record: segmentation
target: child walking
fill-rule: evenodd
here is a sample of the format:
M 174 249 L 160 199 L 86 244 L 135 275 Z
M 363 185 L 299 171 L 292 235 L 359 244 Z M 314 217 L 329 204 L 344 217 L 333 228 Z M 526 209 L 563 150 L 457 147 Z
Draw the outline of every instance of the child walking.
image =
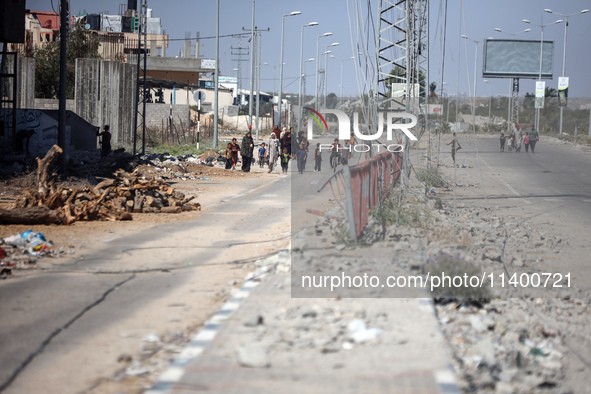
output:
M 266 149 L 264 141 L 261 145 L 261 146 L 258 151 L 259 157 L 259 162 L 260 168 L 264 168 L 263 167 L 265 161 L 266 153 Z
M 500 141 L 500 151 L 503 152 L 504 152 L 505 145 L 506 139 L 503 132 L 502 134 L 501 132 Z
M 288 152 L 287 147 L 284 147 L 281 156 L 281 165 L 283 174 L 287 174 L 288 170 L 288 166 L 290 158 L 291 158 Z
M 317 171 L 320 172 L 321 170 L 322 159 L 320 147 L 320 143 L 317 143 L 316 148 L 314 152 L 314 158 L 315 164 L 314 171 L 317 172 Z
M 302 175 L 305 169 L 305 165 L 307 157 L 307 152 L 305 148 L 305 144 L 301 143 L 295 155 L 294 155 L 297 160 L 297 161 L 298 172 Z

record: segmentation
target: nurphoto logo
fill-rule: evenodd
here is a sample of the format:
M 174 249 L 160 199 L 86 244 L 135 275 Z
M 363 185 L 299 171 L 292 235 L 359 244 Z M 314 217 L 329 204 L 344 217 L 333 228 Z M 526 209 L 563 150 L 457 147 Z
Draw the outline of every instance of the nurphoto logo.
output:
M 355 137 L 362 141 L 374 141 L 379 139 L 384 133 L 384 124 L 385 122 L 386 138 L 388 142 L 393 141 L 393 131 L 400 130 L 408 138 L 413 141 L 417 141 L 416 136 L 409 130 L 418 124 L 416 116 L 405 112 L 388 112 L 380 111 L 378 114 L 378 127 L 376 133 L 372 135 L 362 134 L 359 130 L 359 116 L 357 112 L 353 113 L 353 132 Z M 338 123 L 338 139 L 348 141 L 352 138 L 351 129 L 351 122 L 347 114 L 342 111 L 334 109 L 321 109 L 323 114 L 333 114 L 337 117 Z M 305 107 L 308 116 L 314 119 L 321 129 L 328 131 L 328 126 L 322 114 L 312 109 Z M 368 152 L 372 147 L 364 142 L 360 144 L 351 144 L 348 149 L 357 152 Z M 386 145 L 389 152 L 403 152 L 403 145 L 395 143 Z M 313 123 L 308 121 L 307 128 L 307 136 L 308 140 L 313 140 Z M 320 150 L 331 150 L 333 145 L 327 144 L 320 144 Z M 410 119 L 410 123 L 394 123 L 395 119 Z M 372 144 L 379 150 L 382 144 Z

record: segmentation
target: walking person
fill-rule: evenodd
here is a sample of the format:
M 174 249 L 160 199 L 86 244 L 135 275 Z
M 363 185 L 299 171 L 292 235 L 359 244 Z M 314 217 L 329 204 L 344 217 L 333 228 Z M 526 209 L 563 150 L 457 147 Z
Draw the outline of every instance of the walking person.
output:
M 283 174 L 287 174 L 288 170 L 288 166 L 291 155 L 288 153 L 287 148 L 283 148 L 281 156 L 281 162 L 282 172 Z
M 266 153 L 267 150 L 265 146 L 265 145 L 264 141 L 261 145 L 261 146 L 258 151 L 259 159 L 259 165 L 262 169 L 265 161 Z
M 320 143 L 317 143 L 316 148 L 314 152 L 314 161 L 315 163 L 314 172 L 320 172 L 321 170 L 322 158 L 320 146 Z
M 502 134 L 501 132 L 500 141 L 500 152 L 504 152 L 505 145 L 506 139 L 503 132 Z
M 535 153 L 535 148 L 536 144 L 539 140 L 539 134 L 537 130 L 536 131 L 533 125 L 531 128 L 531 130 L 529 133 L 529 142 L 532 154 L 533 153 Z
M 306 151 L 304 143 L 301 143 L 298 150 L 297 151 L 294 156 L 294 158 L 298 160 L 297 161 L 298 172 L 302 175 L 305 170 L 305 166 L 307 157 L 307 151 Z
M 290 156 L 292 153 L 292 136 L 290 131 L 286 131 L 282 138 L 281 139 L 281 150 L 283 151 L 284 148 L 287 148 L 287 151 Z
M 515 146 L 515 152 L 521 152 L 521 147 L 523 142 L 524 136 L 522 130 L 521 130 L 518 125 L 517 130 L 517 140 Z
M 526 132 L 525 134 L 524 141 L 525 151 L 527 154 L 529 147 L 530 141 L 530 137 L 528 132 Z
M 239 153 L 241 149 L 240 147 L 237 143 L 237 139 L 233 137 L 232 142 L 232 170 L 234 170 L 237 164 L 238 160 L 238 151 Z
M 268 173 L 272 172 L 277 162 L 279 155 L 279 139 L 277 138 L 275 133 L 272 133 L 268 142 L 268 154 L 267 152 L 268 160 L 268 165 L 269 169 Z
M 100 133 L 100 127 L 97 127 L 97 131 L 96 133 L 97 137 L 101 137 L 100 144 L 101 142 L 101 157 L 105 157 L 109 155 L 111 151 L 111 133 L 109 132 L 110 128 L 109 124 L 104 126 L 104 131 Z
M 310 144 L 307 138 L 305 137 L 303 137 L 302 142 L 304 146 L 304 148 L 306 152 L 306 156 L 304 160 L 304 168 L 306 165 L 309 152 L 309 148 Z
M 225 169 L 231 169 L 232 167 L 232 158 L 233 154 L 232 147 L 232 143 L 228 143 L 225 151 L 224 156 L 226 160 L 225 165 Z
M 448 143 L 445 145 L 451 145 L 451 154 L 453 162 L 454 167 L 455 165 L 455 154 L 457 150 L 461 149 L 458 139 L 455 132 L 454 131 L 452 140 Z
M 273 131 L 272 129 L 272 132 L 275 136 L 278 140 L 280 138 L 281 134 L 281 129 L 276 125 L 275 124 Z
M 243 138 L 241 150 L 240 150 L 242 158 L 242 172 L 250 172 L 251 165 L 253 158 L 254 143 L 250 129 Z

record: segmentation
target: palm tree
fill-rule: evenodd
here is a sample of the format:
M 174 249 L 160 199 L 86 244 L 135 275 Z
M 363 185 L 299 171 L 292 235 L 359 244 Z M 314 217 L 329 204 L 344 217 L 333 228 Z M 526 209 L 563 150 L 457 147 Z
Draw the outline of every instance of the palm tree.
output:
M 430 93 L 430 97 L 437 97 L 436 91 L 437 85 L 437 83 L 435 82 L 431 82 L 429 86 Z

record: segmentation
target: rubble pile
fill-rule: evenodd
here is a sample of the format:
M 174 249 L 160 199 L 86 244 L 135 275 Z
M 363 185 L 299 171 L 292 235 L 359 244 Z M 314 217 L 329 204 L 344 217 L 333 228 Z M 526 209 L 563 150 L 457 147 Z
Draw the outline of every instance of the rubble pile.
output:
M 137 170 L 131 173 L 121 170 L 117 170 L 114 179 L 106 179 L 95 186 L 76 189 L 58 186 L 54 183 L 48 193 L 44 195 L 29 189 L 24 189 L 24 195 L 17 201 L 16 209 L 12 210 L 13 216 L 17 214 L 19 210 L 24 213 L 30 212 L 28 216 L 32 219 L 36 217 L 43 223 L 43 217 L 47 223 L 70 224 L 76 221 L 108 220 L 115 221 L 132 219 L 132 213 L 179 213 L 183 211 L 200 210 L 200 205 L 193 201 L 193 197 L 187 197 L 173 188 L 160 177 L 148 176 Z M 10 222 L 10 218 L 0 213 L 0 222 Z

